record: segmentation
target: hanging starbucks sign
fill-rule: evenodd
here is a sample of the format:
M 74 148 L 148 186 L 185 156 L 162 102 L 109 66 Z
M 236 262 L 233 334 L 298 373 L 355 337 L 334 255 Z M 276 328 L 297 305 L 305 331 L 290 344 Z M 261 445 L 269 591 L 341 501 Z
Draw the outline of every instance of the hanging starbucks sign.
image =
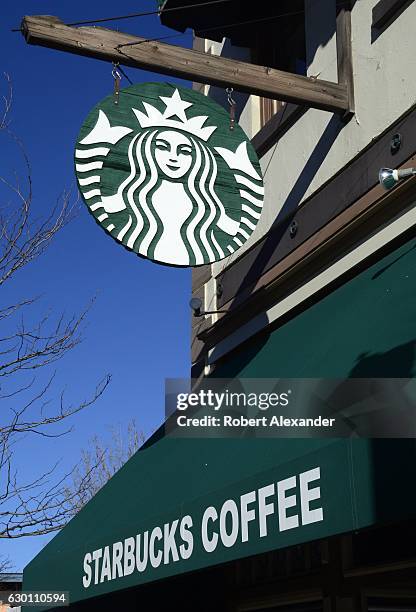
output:
M 120 90 L 116 104 L 113 95 L 106 97 L 90 112 L 81 129 L 75 149 L 75 166 L 79 189 L 90 212 L 101 227 L 120 243 L 133 252 L 160 263 L 181 266 L 196 266 L 217 261 L 233 253 L 249 239 L 261 215 L 264 191 L 259 163 L 250 141 L 238 124 L 231 131 L 229 113 L 211 99 L 193 90 L 162 83 L 144 83 Z

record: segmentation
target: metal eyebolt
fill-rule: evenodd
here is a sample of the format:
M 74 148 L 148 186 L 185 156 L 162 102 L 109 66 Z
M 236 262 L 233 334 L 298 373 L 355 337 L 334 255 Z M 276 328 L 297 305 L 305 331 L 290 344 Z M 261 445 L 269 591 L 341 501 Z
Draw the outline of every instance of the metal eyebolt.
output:
M 396 133 L 392 138 L 390 144 L 390 151 L 392 155 L 394 155 L 400 150 L 402 143 L 402 137 L 400 133 Z
M 295 220 L 293 220 L 289 228 L 289 234 L 291 238 L 294 238 L 296 236 L 298 229 L 298 222 Z

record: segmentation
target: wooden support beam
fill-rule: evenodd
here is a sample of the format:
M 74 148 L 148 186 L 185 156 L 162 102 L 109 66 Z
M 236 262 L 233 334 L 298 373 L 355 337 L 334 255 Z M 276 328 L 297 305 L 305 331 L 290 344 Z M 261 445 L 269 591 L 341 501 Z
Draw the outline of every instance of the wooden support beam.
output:
M 353 74 L 352 51 L 351 20 L 351 7 L 345 4 L 337 10 L 336 25 L 337 60 L 338 76 L 338 82 L 346 87 L 347 93 L 348 109 L 343 117 L 348 120 L 354 113 L 354 93 Z
M 232 87 L 238 90 L 261 96 L 343 114 L 349 109 L 347 88 L 345 84 L 339 84 L 284 72 L 279 70 L 247 63 L 145 39 L 99 27 L 69 27 L 56 17 L 50 16 L 25 16 L 21 28 L 27 43 L 56 49 L 107 61 L 118 62 L 123 65 L 181 77 L 194 81 L 217 86 Z

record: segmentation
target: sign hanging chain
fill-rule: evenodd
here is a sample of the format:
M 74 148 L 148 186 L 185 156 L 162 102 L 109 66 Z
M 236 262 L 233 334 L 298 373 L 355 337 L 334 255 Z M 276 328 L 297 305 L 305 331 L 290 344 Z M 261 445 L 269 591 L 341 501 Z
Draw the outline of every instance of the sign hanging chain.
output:
M 112 77 L 113 75 L 114 83 L 114 103 L 116 106 L 119 102 L 120 84 L 120 82 L 122 77 L 118 69 L 119 67 L 119 63 L 117 62 L 113 62 Z
M 226 90 L 228 102 L 230 106 L 230 130 L 234 130 L 235 124 L 235 120 L 236 102 L 232 97 L 233 89 L 234 88 L 230 87 L 226 89 Z

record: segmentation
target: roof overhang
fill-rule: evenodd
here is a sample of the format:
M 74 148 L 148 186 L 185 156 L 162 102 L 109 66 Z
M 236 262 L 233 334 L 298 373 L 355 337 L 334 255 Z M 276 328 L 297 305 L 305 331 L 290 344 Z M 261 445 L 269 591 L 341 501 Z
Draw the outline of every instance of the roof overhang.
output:
M 224 37 L 230 39 L 232 44 L 239 46 L 251 46 L 255 36 L 256 28 L 271 21 L 277 37 L 288 36 L 298 25 L 304 21 L 304 0 L 280 0 L 276 2 L 266 2 L 256 3 L 237 0 L 223 0 L 200 2 L 196 3 L 192 0 L 165 0 L 158 3 L 161 10 L 160 17 L 163 25 L 182 32 L 189 28 L 193 29 L 196 35 L 210 40 L 221 41 Z

